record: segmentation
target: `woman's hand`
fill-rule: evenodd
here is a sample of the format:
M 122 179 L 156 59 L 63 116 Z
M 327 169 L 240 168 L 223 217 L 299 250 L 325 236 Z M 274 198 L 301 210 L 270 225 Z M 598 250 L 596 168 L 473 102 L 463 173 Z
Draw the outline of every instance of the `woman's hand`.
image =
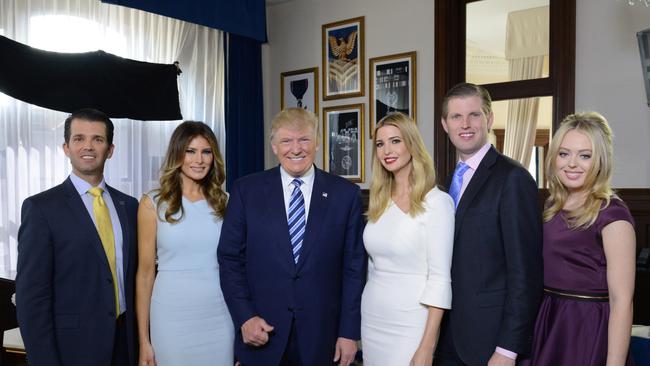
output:
M 140 350 L 138 366 L 156 366 L 153 347 L 150 343 L 140 343 Z
M 433 361 L 433 355 L 434 351 L 431 349 L 426 349 L 418 348 L 410 362 L 409 366 L 428 366 L 432 365 Z

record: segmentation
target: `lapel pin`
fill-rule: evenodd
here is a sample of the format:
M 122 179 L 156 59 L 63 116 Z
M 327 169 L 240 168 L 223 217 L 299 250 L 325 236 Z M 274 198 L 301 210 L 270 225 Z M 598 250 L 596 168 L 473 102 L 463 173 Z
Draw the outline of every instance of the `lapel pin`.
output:
M 328 193 L 327 192 L 323 192 L 322 195 L 323 197 L 327 198 L 328 197 Z

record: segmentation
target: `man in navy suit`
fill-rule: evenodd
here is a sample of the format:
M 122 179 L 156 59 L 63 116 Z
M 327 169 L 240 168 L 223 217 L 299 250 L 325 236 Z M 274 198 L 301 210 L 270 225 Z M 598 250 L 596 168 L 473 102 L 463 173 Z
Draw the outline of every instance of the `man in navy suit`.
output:
M 108 186 L 103 179 L 104 164 L 113 154 L 113 124 L 105 114 L 93 109 L 81 109 L 67 118 L 64 127 L 64 152 L 70 159 L 73 171 L 62 184 L 25 200 L 22 209 L 22 221 L 18 235 L 18 256 L 16 286 L 17 315 L 29 362 L 31 366 L 86 365 L 91 366 L 134 365 L 136 357 L 134 323 L 134 280 L 136 257 L 136 226 L 137 200 Z M 94 204 L 101 198 L 103 215 L 96 215 Z M 109 265 L 109 257 L 114 259 Z M 111 240 L 105 240 L 107 234 Z
M 346 180 L 315 168 L 313 164 L 318 146 L 317 131 L 318 120 L 314 114 L 303 109 L 293 108 L 281 112 L 274 118 L 271 128 L 271 146 L 281 166 L 239 179 L 232 188 L 221 234 L 218 252 L 222 290 L 237 331 L 235 353 L 243 366 L 260 365 L 348 365 L 353 361 L 360 332 L 360 299 L 365 280 L 366 258 L 362 240 L 362 206 L 359 188 Z
M 445 314 L 435 364 L 440 366 L 457 365 L 515 365 L 517 357 L 530 351 L 533 327 L 542 293 L 542 232 L 537 187 L 529 173 L 520 164 L 496 151 L 488 141 L 488 134 L 493 122 L 490 94 L 483 88 L 474 84 L 462 83 L 452 88 L 444 98 L 442 110 L 442 124 L 456 150 L 459 159 L 454 175 L 446 180 L 449 191 L 457 206 L 452 271 L 452 310 Z

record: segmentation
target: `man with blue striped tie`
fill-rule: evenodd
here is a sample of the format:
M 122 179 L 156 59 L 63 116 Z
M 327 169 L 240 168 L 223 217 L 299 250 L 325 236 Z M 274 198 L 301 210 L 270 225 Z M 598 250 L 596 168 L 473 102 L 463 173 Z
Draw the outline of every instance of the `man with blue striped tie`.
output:
M 218 252 L 222 290 L 237 331 L 235 353 L 242 365 L 285 365 L 289 366 L 314 365 L 350 365 L 356 352 L 356 341 L 360 336 L 360 302 L 366 274 L 366 256 L 362 241 L 362 206 L 359 187 L 346 180 L 318 169 L 313 165 L 318 145 L 318 118 L 312 113 L 299 107 L 282 111 L 273 119 L 271 129 L 271 146 L 280 166 L 239 179 L 233 186 L 222 229 Z

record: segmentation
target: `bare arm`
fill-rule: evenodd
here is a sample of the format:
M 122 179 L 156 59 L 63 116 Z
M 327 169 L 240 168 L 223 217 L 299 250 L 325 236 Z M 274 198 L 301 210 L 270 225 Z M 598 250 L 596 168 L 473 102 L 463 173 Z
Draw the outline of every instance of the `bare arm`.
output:
M 142 197 L 138 210 L 138 269 L 136 275 L 136 312 L 138 324 L 138 331 L 140 343 L 140 358 L 139 365 L 155 365 L 153 350 L 151 345 L 149 333 L 150 319 L 150 306 L 155 274 L 156 241 L 157 221 L 157 215 L 156 210 L 150 198 L 146 195 Z
M 419 345 L 411 361 L 410 366 L 431 365 L 439 334 L 440 324 L 444 313 L 444 309 L 430 306 L 428 308 L 428 315 L 423 336 Z
M 633 300 L 635 276 L 635 263 L 636 241 L 633 227 L 629 222 L 620 220 L 613 222 L 605 226 L 602 231 L 603 243 L 607 264 L 607 280 L 609 293 L 610 315 L 608 326 L 608 337 L 607 366 L 625 365 L 629 346 L 633 312 Z

